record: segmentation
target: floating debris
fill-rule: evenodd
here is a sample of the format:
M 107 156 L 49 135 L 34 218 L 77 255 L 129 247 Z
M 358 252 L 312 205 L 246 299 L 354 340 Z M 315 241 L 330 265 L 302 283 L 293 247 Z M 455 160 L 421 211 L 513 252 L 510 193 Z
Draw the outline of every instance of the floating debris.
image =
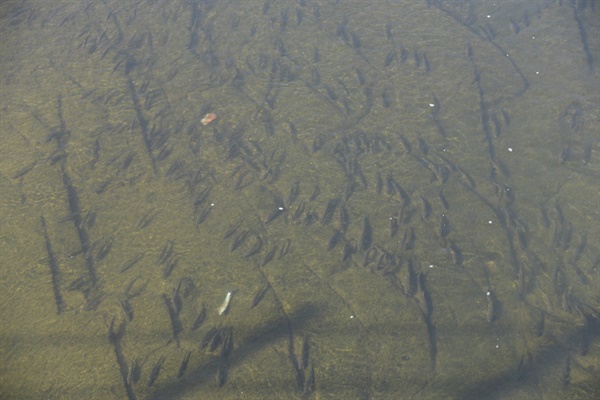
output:
M 221 306 L 219 307 L 218 311 L 219 315 L 221 315 L 226 314 L 229 308 L 230 303 L 232 295 L 232 292 L 227 292 L 226 296 Z
M 217 119 L 217 115 L 213 113 L 208 113 L 201 119 L 201 123 L 205 126 Z

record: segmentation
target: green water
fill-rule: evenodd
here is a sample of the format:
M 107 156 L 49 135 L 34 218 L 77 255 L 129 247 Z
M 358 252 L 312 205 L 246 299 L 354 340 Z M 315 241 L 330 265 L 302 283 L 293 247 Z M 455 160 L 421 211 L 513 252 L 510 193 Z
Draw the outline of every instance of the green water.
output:
M 599 6 L 592 2 L 390 1 L 106 1 L 5 1 L 0 6 L 0 319 L 0 397 L 10 399 L 212 398 L 234 399 L 590 399 L 599 396 L 600 241 Z M 232 350 L 223 356 L 199 347 L 210 328 L 232 329 Z M 174 311 L 177 292 L 181 299 L 176 340 L 165 299 Z M 141 367 L 140 381 L 124 381 L 135 360 Z M 108 338 L 111 327 L 125 327 L 116 347 Z M 198 330 L 189 329 L 203 306 L 208 316 Z M 371 241 L 361 250 L 365 217 L 371 228 Z M 323 218 L 329 201 L 339 199 L 330 223 Z M 156 380 L 148 386 L 151 370 L 163 356 L 164 362 Z M 217 312 L 230 290 L 234 293 L 226 314 Z M 199 121 L 209 111 L 219 118 L 205 127 Z M 416 283 L 420 272 L 427 305 L 421 302 Z M 182 378 L 176 377 L 186 353 L 192 352 Z M 261 287 L 267 290 L 255 308 L 251 305 Z M 343 232 L 332 250 L 327 247 L 335 232 Z M 139 254 L 140 260 L 122 272 L 124 264 Z M 246 240 L 232 251 L 232 243 L 246 233 Z M 161 252 L 172 243 L 172 250 L 162 263 Z M 344 261 L 343 247 L 355 248 Z M 392 236 L 390 217 L 399 222 Z M 134 318 L 123 311 L 129 301 Z M 217 369 L 228 372 L 218 383 Z

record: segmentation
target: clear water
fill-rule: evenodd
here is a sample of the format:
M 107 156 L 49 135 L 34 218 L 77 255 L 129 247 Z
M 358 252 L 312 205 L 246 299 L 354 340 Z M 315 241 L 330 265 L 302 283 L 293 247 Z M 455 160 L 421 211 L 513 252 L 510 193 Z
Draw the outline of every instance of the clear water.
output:
M 56 398 L 383 399 L 590 399 L 599 396 L 599 142 L 599 5 L 591 1 L 149 1 L 5 1 L 0 6 L 1 63 L 0 176 L 0 285 L 1 393 L 3 398 L 50 399 Z M 213 326 L 233 348 L 214 342 L 201 350 L 202 339 Z M 198 329 L 190 330 L 204 306 L 207 318 Z M 205 127 L 199 121 L 210 111 L 219 118 Z M 219 314 L 227 292 L 234 292 L 226 313 Z M 153 367 L 164 358 L 157 378 L 148 386 Z M 135 362 L 141 367 L 139 380 L 127 376 Z M 188 368 L 180 373 L 181 363 L 189 352 Z

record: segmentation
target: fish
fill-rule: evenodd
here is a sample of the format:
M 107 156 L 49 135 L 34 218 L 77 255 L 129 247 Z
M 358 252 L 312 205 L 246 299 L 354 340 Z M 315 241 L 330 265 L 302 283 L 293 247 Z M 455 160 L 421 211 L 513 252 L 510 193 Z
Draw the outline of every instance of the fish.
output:
M 147 384 L 148 387 L 151 387 L 159 375 L 163 364 L 165 360 L 165 356 L 161 356 L 156 363 L 151 371 Z
M 202 307 L 198 315 L 194 321 L 190 329 L 192 331 L 200 327 L 204 322 L 206 318 L 206 309 L 204 305 L 202 305 Z
M 177 375 L 177 379 L 181 379 L 185 373 L 187 369 L 190 357 L 191 357 L 192 352 L 188 351 L 185 355 L 180 365 Z

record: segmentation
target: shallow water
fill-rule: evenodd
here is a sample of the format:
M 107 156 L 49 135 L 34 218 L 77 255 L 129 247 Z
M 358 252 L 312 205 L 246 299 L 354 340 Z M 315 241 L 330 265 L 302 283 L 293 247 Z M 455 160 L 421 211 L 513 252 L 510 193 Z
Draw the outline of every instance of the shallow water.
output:
M 599 396 L 599 360 L 600 176 L 599 7 L 595 2 L 539 1 L 494 3 L 490 1 L 156 1 L 108 2 L 3 2 L 0 6 L 1 63 L 0 176 L 0 291 L 1 385 L 2 398 L 204 398 L 481 399 L 585 399 Z M 200 119 L 213 112 L 218 118 L 204 127 Z

